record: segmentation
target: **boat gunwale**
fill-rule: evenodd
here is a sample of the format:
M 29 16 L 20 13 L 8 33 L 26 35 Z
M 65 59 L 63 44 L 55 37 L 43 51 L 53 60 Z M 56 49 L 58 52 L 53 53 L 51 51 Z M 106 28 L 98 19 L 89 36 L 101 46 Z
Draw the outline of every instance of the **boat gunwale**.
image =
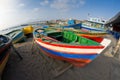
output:
M 36 38 L 36 40 L 45 44 L 50 45 L 62 47 L 76 48 L 89 48 L 87 49 L 92 48 L 100 48 L 100 49 L 105 47 L 101 45 L 83 45 L 71 43 L 72 44 L 68 43 L 64 43 L 59 41 L 55 41 L 51 42 L 53 41 L 46 42 L 48 41 L 44 41 L 40 38 Z
M 8 42 L 4 43 L 2 44 L 4 44 L 3 47 L 0 47 L 0 54 L 1 54 L 6 50 L 4 49 L 9 48 L 10 45 L 11 47 L 12 41 L 12 40 L 9 36 L 5 35 L 1 35 L 8 38 L 9 39 Z

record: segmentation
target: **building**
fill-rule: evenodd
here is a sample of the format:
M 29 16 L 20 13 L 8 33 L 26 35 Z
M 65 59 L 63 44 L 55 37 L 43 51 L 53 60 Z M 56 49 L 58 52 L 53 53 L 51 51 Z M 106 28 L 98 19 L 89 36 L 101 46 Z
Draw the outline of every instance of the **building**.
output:
M 75 21 L 76 20 L 70 19 L 68 21 L 68 25 L 72 25 L 76 24 Z
M 106 23 L 106 27 L 107 25 L 110 29 L 109 32 L 117 39 L 119 39 L 120 37 L 120 12 L 117 14 L 108 21 Z

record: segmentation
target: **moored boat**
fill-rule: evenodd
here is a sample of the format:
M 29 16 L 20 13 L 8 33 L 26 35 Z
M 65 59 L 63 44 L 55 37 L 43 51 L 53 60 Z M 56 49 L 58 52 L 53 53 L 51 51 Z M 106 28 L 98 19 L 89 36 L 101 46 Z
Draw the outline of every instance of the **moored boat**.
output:
M 30 34 L 32 34 L 34 28 L 30 25 L 25 27 L 24 26 L 23 31 L 25 35 Z
M 98 42 L 102 40 L 104 36 L 105 37 L 107 34 L 107 32 L 103 31 L 92 31 L 81 29 L 67 28 L 63 30 L 66 30 L 71 31 L 78 35 L 79 36 L 80 36 L 93 40 Z
M 78 36 L 72 32 L 70 31 L 46 31 L 43 29 L 36 29 L 33 34 L 35 42 L 37 43 L 40 48 L 40 51 L 45 54 L 53 58 L 61 60 L 64 60 L 76 66 L 77 66 L 81 67 L 86 65 L 96 58 L 110 43 L 112 41 L 104 38 L 101 42 L 97 42 L 80 36 Z
M 12 45 L 11 40 L 8 36 L 2 35 L 0 35 L 0 78 L 2 74 L 2 73 L 7 62 L 9 57 L 9 55 L 11 51 L 11 43 Z
M 95 41 L 100 42 L 103 38 L 104 37 L 108 35 L 109 34 L 105 31 L 93 31 L 82 29 L 74 29 L 76 28 L 69 26 L 71 27 L 67 26 L 69 27 L 66 26 L 65 27 L 61 28 L 63 27 L 51 27 L 44 29 L 47 31 L 53 31 L 54 30 L 61 31 L 59 30 L 64 31 L 71 31 L 78 35 L 79 36 L 81 36 Z M 73 24 L 72 26 L 74 26 Z M 75 24 L 75 26 L 76 26 L 76 25 Z
M 20 28 L 19 30 L 14 30 L 6 34 L 7 35 L 11 37 L 12 38 L 12 42 L 15 43 L 23 41 L 25 41 L 25 37 L 23 32 Z
M 96 22 L 90 21 L 85 21 L 81 23 L 81 28 L 88 30 L 95 31 L 106 31 L 104 25 L 104 24 Z
M 103 38 L 104 37 L 108 34 L 106 30 L 101 29 L 100 31 L 99 28 L 94 29 L 96 28 L 93 29 L 92 27 L 88 27 L 91 29 L 88 29 L 84 28 L 82 24 L 75 24 L 73 25 L 66 26 L 58 27 L 53 27 L 57 29 L 56 30 L 60 29 L 58 30 L 62 29 L 60 30 L 66 30 L 71 31 L 78 35 L 79 36 L 81 36 L 95 41 L 100 42 Z

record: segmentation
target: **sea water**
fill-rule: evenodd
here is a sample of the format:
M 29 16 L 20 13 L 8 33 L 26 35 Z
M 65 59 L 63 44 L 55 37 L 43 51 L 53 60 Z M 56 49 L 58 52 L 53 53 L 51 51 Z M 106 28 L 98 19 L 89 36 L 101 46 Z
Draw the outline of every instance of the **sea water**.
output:
M 6 34 L 12 31 L 24 28 L 25 27 L 29 25 L 23 25 L 21 26 L 16 26 L 12 27 L 2 30 L 0 30 L 0 34 Z M 35 28 L 38 26 L 43 26 L 45 24 L 35 24 L 31 26 Z
M 21 29 L 25 26 L 14 26 L 16 27 L 12 27 L 2 30 L 0 30 L 0 34 L 6 34 L 14 30 Z

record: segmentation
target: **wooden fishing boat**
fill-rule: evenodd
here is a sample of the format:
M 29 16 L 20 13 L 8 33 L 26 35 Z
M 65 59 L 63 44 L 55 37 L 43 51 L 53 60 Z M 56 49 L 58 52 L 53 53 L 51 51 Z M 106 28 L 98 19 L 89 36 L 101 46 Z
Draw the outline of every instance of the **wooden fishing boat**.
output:
M 56 30 L 54 29 L 59 30 L 63 30 L 61 31 L 66 30 L 71 31 L 78 35 L 79 36 L 81 36 L 95 41 L 99 42 L 103 39 L 101 38 L 104 37 L 108 34 L 107 31 L 103 30 L 98 30 L 96 27 L 96 30 L 92 30 L 92 28 L 90 29 L 88 29 L 81 27 L 83 25 L 79 24 L 74 24 L 76 25 L 63 26 L 59 26 L 51 28 L 51 27 L 47 29 L 48 31 L 48 29 L 51 30 Z
M 25 27 L 24 26 L 23 31 L 25 35 L 33 33 L 34 28 L 30 25 Z
M 1 76 L 1 75 L 8 60 L 9 55 L 11 51 L 11 46 L 12 42 L 11 44 L 11 39 L 8 37 L 4 35 L 0 35 L 0 78 Z
M 53 28 L 50 27 L 45 29 L 47 31 L 51 31 L 55 30 L 60 31 L 71 31 L 78 35 L 79 36 L 81 36 L 95 41 L 100 42 L 103 38 L 104 37 L 108 34 L 107 33 L 106 31 L 93 31 L 82 29 L 77 29 L 73 28 L 69 27 L 71 28 L 65 27 L 66 28 L 56 27 L 51 27 Z
M 66 31 L 71 31 L 78 35 L 79 36 L 81 36 L 95 41 L 100 42 L 103 38 L 104 37 L 108 34 L 107 33 L 106 31 L 93 31 L 81 29 L 67 28 L 63 29 Z
M 106 31 L 105 26 L 104 28 L 104 24 L 91 21 L 86 21 L 82 23 L 81 24 L 81 28 L 88 30 L 95 31 Z
M 48 29 L 50 28 L 52 30 L 52 29 L 55 30 L 55 29 L 58 30 L 58 29 L 60 30 L 61 29 L 61 30 L 70 30 L 70 31 L 73 31 L 79 35 L 81 36 L 86 36 L 86 37 L 103 37 L 107 35 L 107 31 L 106 30 L 103 30 L 103 28 L 99 30 L 99 28 L 95 28 L 93 29 L 91 26 L 90 29 L 87 29 L 82 26 L 83 24 L 75 24 L 75 25 L 69 25 L 69 26 L 55 26 L 55 27 L 49 27 Z M 94 29 L 95 29 L 95 30 Z
M 23 32 L 20 28 L 19 30 L 14 30 L 6 34 L 7 35 L 11 37 L 12 38 L 12 42 L 15 43 L 23 41 L 25 41 L 25 37 Z
M 78 36 L 75 34 L 69 31 L 62 31 L 64 32 L 58 31 L 48 31 L 48 32 L 43 29 L 36 29 L 33 34 L 35 42 L 39 45 L 40 49 L 41 52 L 53 58 L 61 60 L 64 60 L 68 62 L 73 64 L 73 65 L 81 67 L 82 66 L 84 66 L 89 63 L 97 57 L 110 43 L 112 41 L 104 38 L 100 43 L 99 41 L 99 43 L 89 39 L 82 37 Z

